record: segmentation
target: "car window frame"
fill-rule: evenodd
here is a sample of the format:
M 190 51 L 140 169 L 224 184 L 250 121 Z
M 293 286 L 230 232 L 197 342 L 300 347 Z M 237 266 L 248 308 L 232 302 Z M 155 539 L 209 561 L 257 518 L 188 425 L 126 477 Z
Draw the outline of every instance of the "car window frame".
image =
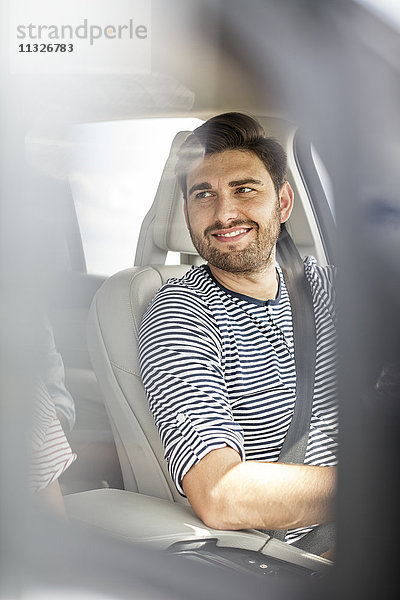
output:
M 300 129 L 296 131 L 293 142 L 293 152 L 296 165 L 313 212 L 316 224 L 318 229 L 325 254 L 330 264 L 337 264 L 336 259 L 336 223 L 312 155 L 312 144 L 305 133 Z

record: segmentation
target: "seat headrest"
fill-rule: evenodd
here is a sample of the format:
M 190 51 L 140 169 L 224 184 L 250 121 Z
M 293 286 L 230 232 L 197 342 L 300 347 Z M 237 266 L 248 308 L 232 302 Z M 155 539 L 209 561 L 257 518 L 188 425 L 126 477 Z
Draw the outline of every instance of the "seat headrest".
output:
M 156 211 L 153 229 L 153 240 L 156 246 L 163 250 L 198 255 L 192 243 L 185 221 L 183 207 L 183 196 L 175 174 L 175 167 L 177 159 L 177 154 L 184 140 L 192 133 L 188 131 L 182 131 L 177 134 L 172 143 L 170 153 L 165 165 L 156 194 L 154 203 L 156 207 Z

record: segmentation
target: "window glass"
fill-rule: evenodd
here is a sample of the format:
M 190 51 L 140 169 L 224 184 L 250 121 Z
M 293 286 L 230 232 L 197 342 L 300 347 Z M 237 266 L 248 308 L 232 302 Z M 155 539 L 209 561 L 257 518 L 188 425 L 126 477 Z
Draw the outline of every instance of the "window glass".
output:
M 104 275 L 108 275 L 133 265 L 137 241 L 142 222 L 153 201 L 159 181 L 173 138 L 178 131 L 192 130 L 203 122 L 198 119 L 178 118 L 110 122 L 76 125 L 71 134 L 71 152 L 70 181 L 80 227 L 88 272 Z

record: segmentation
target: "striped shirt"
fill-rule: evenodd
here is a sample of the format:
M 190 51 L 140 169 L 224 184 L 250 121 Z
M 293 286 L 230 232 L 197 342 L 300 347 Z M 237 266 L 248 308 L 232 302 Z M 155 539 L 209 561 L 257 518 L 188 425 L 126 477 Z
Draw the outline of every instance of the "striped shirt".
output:
M 276 265 L 279 281 L 278 297 L 274 300 L 262 301 L 226 289 L 214 279 L 208 266 L 194 267 L 181 279 L 171 279 L 158 292 L 145 313 L 141 326 L 139 347 L 142 375 L 150 406 L 164 446 L 170 472 L 179 492 L 183 495 L 182 480 L 187 471 L 212 450 L 228 446 L 236 449 L 243 460 L 277 461 L 293 415 L 296 393 L 293 329 L 290 302 L 281 269 Z M 338 424 L 337 414 L 335 309 L 334 302 L 334 269 L 318 267 L 314 258 L 308 256 L 304 262 L 306 275 L 311 285 L 316 327 L 316 366 L 313 406 L 305 464 L 331 466 L 336 464 Z M 286 541 L 293 541 L 308 531 L 304 528 L 287 533 Z
M 76 459 L 76 454 L 73 453 L 64 433 L 59 420 L 56 415 L 55 405 L 47 389 L 42 380 L 38 378 L 35 382 L 33 390 L 34 398 L 33 423 L 31 444 L 30 477 L 30 488 L 32 492 L 38 492 L 54 482 Z

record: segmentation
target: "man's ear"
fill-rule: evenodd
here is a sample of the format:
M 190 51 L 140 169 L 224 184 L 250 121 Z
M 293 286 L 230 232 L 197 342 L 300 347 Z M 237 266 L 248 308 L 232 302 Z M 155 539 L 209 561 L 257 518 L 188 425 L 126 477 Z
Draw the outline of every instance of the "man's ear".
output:
M 293 190 L 288 182 L 285 182 L 282 186 L 280 190 L 279 197 L 279 201 L 281 212 L 281 223 L 286 222 L 289 218 L 291 214 L 293 208 L 294 200 L 294 194 Z

